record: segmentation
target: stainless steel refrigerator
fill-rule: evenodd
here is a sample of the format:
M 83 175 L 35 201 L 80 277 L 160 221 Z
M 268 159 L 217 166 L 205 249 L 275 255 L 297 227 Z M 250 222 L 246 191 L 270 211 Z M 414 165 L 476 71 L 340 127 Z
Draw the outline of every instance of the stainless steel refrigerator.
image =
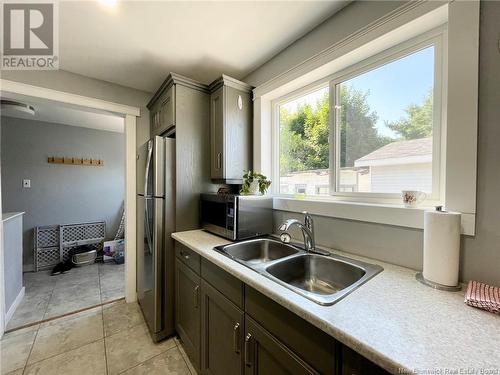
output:
M 138 300 L 152 337 L 154 341 L 159 341 L 175 333 L 174 318 L 174 245 L 171 234 L 175 229 L 175 139 L 156 136 L 144 144 L 141 148 L 138 155 L 138 173 L 143 176 L 143 181 L 140 180 L 137 190 L 138 229 L 137 254 L 137 290 Z

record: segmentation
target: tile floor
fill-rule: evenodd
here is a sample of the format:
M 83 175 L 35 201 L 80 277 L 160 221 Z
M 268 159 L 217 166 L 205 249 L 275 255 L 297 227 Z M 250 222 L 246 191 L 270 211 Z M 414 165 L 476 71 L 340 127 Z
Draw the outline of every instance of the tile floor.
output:
M 131 375 L 147 374 L 152 375 L 162 374 L 195 375 L 196 373 L 177 339 L 171 338 L 156 345 L 151 339 L 139 307 L 136 303 L 128 304 L 123 300 L 9 333 L 0 341 L 1 360 L 0 365 L 0 374 L 18 375 L 23 374 L 52 375 L 95 375 L 99 374 L 110 375 L 122 374 Z
M 32 272 L 24 274 L 25 297 L 16 310 L 7 326 L 7 330 L 65 314 L 124 297 L 124 265 L 118 265 L 114 263 L 97 263 L 92 265 L 75 268 L 64 274 L 51 276 L 49 271 Z

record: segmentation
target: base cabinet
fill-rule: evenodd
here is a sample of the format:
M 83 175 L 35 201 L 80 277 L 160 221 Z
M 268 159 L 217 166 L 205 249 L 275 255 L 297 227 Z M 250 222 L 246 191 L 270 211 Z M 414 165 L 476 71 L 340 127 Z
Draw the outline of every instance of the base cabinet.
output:
M 388 374 L 384 370 L 282 306 L 242 282 L 214 264 L 204 259 L 190 249 L 176 243 L 176 327 L 184 348 L 194 365 L 198 373 L 214 375 L 243 375 L 316 374 L 371 375 Z
M 247 316 L 245 319 L 245 344 L 244 349 L 245 375 L 258 375 L 271 374 L 276 375 L 295 374 L 299 375 L 314 374 L 320 374 L 303 361 L 288 348 L 252 319 Z
M 244 312 L 236 306 L 222 294 L 209 284 L 202 279 L 202 358 L 201 362 L 202 366 L 202 374 L 218 375 L 235 374 L 242 374 L 242 352 L 244 328 Z
M 387 374 L 387 372 L 345 345 L 341 345 L 341 357 L 342 369 L 341 371 L 342 375 L 363 375 L 367 374 L 372 375 L 380 375 Z
M 200 368 L 200 325 L 201 321 L 200 314 L 200 278 L 197 274 L 178 259 L 176 259 L 175 275 L 176 293 L 176 306 L 175 311 L 176 329 L 182 341 L 185 350 L 197 370 Z

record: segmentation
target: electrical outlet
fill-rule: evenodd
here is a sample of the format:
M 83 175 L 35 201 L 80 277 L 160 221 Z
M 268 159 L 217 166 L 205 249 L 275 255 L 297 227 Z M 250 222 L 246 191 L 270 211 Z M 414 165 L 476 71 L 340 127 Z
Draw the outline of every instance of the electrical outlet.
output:
M 23 179 L 23 188 L 31 188 L 31 180 L 29 179 Z

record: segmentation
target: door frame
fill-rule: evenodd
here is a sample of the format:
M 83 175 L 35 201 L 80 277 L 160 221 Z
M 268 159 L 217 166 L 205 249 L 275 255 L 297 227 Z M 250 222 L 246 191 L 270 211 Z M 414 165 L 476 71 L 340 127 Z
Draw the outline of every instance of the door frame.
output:
M 137 301 L 136 288 L 136 156 L 137 152 L 136 139 L 136 126 L 137 118 L 141 115 L 140 108 L 89 97 L 8 80 L 0 79 L 0 92 L 19 94 L 72 105 L 109 112 L 124 118 L 125 152 L 125 220 L 125 298 L 128 303 Z M 3 226 L 0 219 L 0 338 L 3 334 L 5 328 L 4 273 L 3 258 L 4 254 L 3 241 Z

